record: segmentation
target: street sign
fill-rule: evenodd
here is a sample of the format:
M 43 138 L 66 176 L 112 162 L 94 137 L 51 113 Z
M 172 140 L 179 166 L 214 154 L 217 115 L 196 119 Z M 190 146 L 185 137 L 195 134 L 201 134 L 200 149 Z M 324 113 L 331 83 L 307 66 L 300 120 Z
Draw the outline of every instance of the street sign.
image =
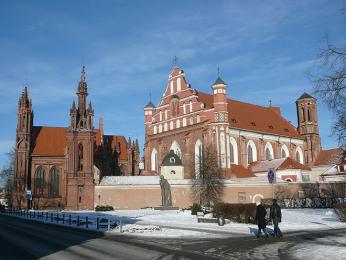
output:
M 268 177 L 269 184 L 270 182 L 271 184 L 275 182 L 275 173 L 273 169 L 269 169 L 267 177 Z
M 32 200 L 32 191 L 30 190 L 26 190 L 26 199 L 28 200 Z

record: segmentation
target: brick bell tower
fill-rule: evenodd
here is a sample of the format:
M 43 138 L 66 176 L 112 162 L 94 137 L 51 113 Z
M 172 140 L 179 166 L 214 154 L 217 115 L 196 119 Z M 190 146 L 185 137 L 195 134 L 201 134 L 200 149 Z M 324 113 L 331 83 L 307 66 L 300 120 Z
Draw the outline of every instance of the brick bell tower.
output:
M 67 157 L 67 209 L 82 210 L 90 210 L 94 209 L 94 198 L 93 161 L 94 153 L 95 133 L 93 125 L 93 121 L 94 111 L 90 102 L 87 109 L 86 100 L 88 94 L 87 89 L 87 85 L 85 77 L 85 66 L 83 65 L 80 82 L 79 82 L 77 90 L 78 102 L 78 107 L 76 107 L 74 100 L 70 112 L 70 126 L 67 132 L 67 142 L 68 140 Z
M 33 123 L 33 118 L 32 103 L 28 95 L 27 87 L 25 86 L 18 103 L 18 119 L 16 133 L 15 161 L 14 170 L 14 182 L 13 203 L 13 207 L 18 208 L 22 208 L 29 207 L 28 203 L 25 196 L 27 190 L 31 190 L 31 176 L 30 149 L 31 135 Z
M 227 96 L 227 86 L 225 82 L 219 77 L 218 77 L 212 87 L 213 93 L 214 117 L 212 125 L 212 130 L 213 140 L 214 146 L 218 154 L 219 160 L 219 164 L 221 168 L 229 168 L 230 164 L 229 137 L 228 109 Z
M 296 102 L 297 115 L 298 121 L 298 132 L 305 138 L 304 149 L 304 164 L 312 164 L 318 155 L 321 150 L 321 143 L 318 124 L 317 111 L 316 99 L 310 95 L 305 93 L 301 96 L 300 96 Z

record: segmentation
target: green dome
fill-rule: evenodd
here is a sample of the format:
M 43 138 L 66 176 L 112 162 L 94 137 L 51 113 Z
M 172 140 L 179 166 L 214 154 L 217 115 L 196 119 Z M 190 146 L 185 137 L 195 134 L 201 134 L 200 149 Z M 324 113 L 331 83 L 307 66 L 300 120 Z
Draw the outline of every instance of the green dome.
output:
M 154 104 L 150 101 L 149 102 L 144 108 L 155 108 Z
M 214 83 L 213 85 L 217 85 L 221 84 L 226 85 L 226 84 L 219 76 Z

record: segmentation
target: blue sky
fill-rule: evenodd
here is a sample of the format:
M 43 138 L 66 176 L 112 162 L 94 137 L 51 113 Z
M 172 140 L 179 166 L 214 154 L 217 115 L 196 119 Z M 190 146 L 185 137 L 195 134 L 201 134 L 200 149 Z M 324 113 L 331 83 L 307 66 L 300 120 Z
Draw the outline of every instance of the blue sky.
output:
M 16 124 L 17 102 L 24 84 L 28 84 L 35 115 L 34 125 L 69 126 L 69 109 L 75 94 L 82 64 L 86 64 L 89 95 L 95 110 L 95 125 L 98 126 L 98 116 L 103 115 L 106 133 L 129 136 L 139 139 L 143 149 L 143 108 L 148 101 L 150 91 L 154 103 L 158 102 L 165 88 L 168 75 L 173 65 L 173 57 L 178 56 L 178 65 L 186 72 L 186 76 L 192 87 L 210 93 L 210 86 L 216 78 L 217 66 L 220 65 L 222 78 L 229 84 L 228 97 L 265 106 L 271 98 L 274 106 L 280 106 L 284 117 L 296 124 L 295 100 L 305 91 L 312 93 L 308 74 L 315 68 L 319 51 L 323 44 L 323 37 L 327 32 L 335 43 L 345 44 L 345 18 L 340 10 L 344 1 L 313 0 L 287 1 L 109 1 L 84 0 L 80 1 L 0 1 L 0 118 L 2 124 L 0 134 L 0 167 L 7 161 L 5 153 L 14 145 Z M 320 101 L 318 112 L 323 149 L 335 147 L 337 143 L 330 130 L 334 117 Z

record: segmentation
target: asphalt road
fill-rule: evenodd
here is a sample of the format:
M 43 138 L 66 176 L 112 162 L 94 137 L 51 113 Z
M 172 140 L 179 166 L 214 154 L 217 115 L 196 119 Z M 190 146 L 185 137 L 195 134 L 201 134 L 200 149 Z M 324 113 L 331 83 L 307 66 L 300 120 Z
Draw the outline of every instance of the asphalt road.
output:
M 106 235 L 91 231 L 68 228 L 21 219 L 9 216 L 0 215 L 0 259 L 101 259 L 173 259 L 293 259 L 291 248 L 298 245 L 303 247 L 305 243 L 313 243 L 318 239 L 339 236 L 346 236 L 346 229 L 311 232 L 287 233 L 283 239 L 268 238 L 268 240 L 258 239 L 252 236 L 246 236 L 234 235 L 220 239 L 176 239 L 142 238 L 119 235 Z M 341 248 L 346 246 L 340 243 Z M 327 239 L 324 243 L 329 244 Z

